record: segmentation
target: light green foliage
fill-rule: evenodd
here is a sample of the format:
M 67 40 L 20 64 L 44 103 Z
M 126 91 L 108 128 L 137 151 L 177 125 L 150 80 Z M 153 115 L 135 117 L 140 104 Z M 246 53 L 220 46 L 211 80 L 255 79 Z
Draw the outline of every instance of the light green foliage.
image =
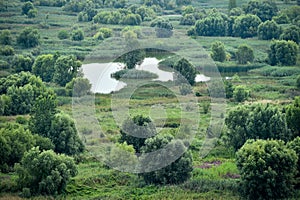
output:
M 298 47 L 298 46 L 294 41 L 276 40 L 271 42 L 270 50 L 268 54 L 268 58 L 271 65 L 295 65 L 297 61 Z
M 69 155 L 75 155 L 80 153 L 83 152 L 84 148 L 83 144 L 78 135 L 74 120 L 68 115 L 63 113 L 56 113 L 51 123 L 51 127 L 49 131 L 49 137 L 55 146 L 55 152 L 59 153 L 63 153 Z
M 276 22 L 272 20 L 273 21 L 266 20 L 268 21 L 266 21 L 262 23 L 258 26 L 258 35 L 259 39 L 267 40 L 274 39 L 278 39 L 280 34 L 281 34 L 281 29 Z
M 34 63 L 32 67 L 32 73 L 40 77 L 43 81 L 48 82 L 52 81 L 55 69 L 54 68 L 55 63 L 58 57 L 58 55 L 47 54 L 45 55 L 41 55 L 36 58 Z
M 67 55 L 69 56 L 61 56 L 56 60 L 54 68 L 55 71 L 53 77 L 53 81 L 61 86 L 65 86 L 66 84 L 66 83 L 70 82 L 73 78 L 77 76 L 79 68 L 81 67 L 81 62 L 76 59 L 75 56 L 71 55 Z
M 290 105 L 287 106 L 286 113 L 287 123 L 289 127 L 290 128 L 291 128 L 295 135 L 300 135 L 300 97 L 295 97 L 295 98 L 294 102 Z
M 152 21 L 150 26 L 153 27 L 155 27 L 156 35 L 159 38 L 168 38 L 172 36 L 173 34 L 173 26 L 171 22 L 170 21 L 163 18 L 156 18 L 156 19 Z
M 211 51 L 212 49 L 211 57 L 212 57 L 214 61 L 224 62 L 226 58 L 226 54 L 225 47 L 223 43 L 219 41 L 212 43 Z
M 76 77 L 78 78 L 74 78 L 68 83 L 67 83 L 65 88 L 70 91 L 70 94 L 72 94 L 77 97 L 83 96 L 89 93 L 91 88 L 91 85 L 88 79 L 80 77 Z
M 250 199 L 281 199 L 289 197 L 293 194 L 293 180 L 296 173 L 297 163 L 297 156 L 295 151 L 288 149 L 285 145 L 283 141 L 269 140 L 249 140 L 237 153 L 237 165 L 241 174 L 242 184 L 241 186 L 245 196 Z
M 30 193 L 34 195 L 38 194 L 47 195 L 56 195 L 64 192 L 69 179 L 77 174 L 77 169 L 73 159 L 64 155 L 57 155 L 51 150 L 40 152 L 39 148 L 33 148 L 27 153 L 23 157 L 20 164 L 15 167 L 18 175 L 19 175 L 18 184 L 20 188 L 29 188 Z
M 202 36 L 225 36 L 227 32 L 227 16 L 223 14 L 216 10 L 212 10 L 206 17 L 197 21 L 195 25 L 195 31 L 197 35 Z
M 258 0 L 250 0 L 244 8 L 245 13 L 250 14 L 257 15 L 262 21 L 271 20 L 273 16 L 277 15 L 278 9 L 276 5 L 275 3 L 276 2 L 263 0 L 264 1 Z
M 257 35 L 257 31 L 258 27 L 261 22 L 260 18 L 255 15 L 251 14 L 246 14 L 248 15 L 242 15 L 237 17 L 233 25 L 233 31 L 234 35 L 243 38 L 253 37 Z
M 108 38 L 112 36 L 112 29 L 108 28 L 103 28 L 105 27 L 99 29 L 99 30 L 94 36 L 95 39 L 102 40 Z
M 235 87 L 233 93 L 233 97 L 236 102 L 242 102 L 246 100 L 247 100 L 247 99 L 250 95 L 250 93 L 248 89 L 245 86 L 239 85 Z
M 130 119 L 125 120 L 120 131 L 121 135 L 119 142 L 122 143 L 126 142 L 128 145 L 132 145 L 134 147 L 135 151 L 139 153 L 141 152 L 141 148 L 145 145 L 145 141 L 147 137 L 155 136 L 156 134 L 156 130 L 154 125 L 149 117 L 145 117 L 141 115 L 137 115 Z
M 4 46 L 0 46 L 0 55 L 6 56 L 10 56 L 14 55 L 14 48 L 12 46 L 6 45 Z
M 152 8 L 151 7 L 141 6 L 139 7 L 138 7 L 134 13 L 135 13 L 139 15 L 140 15 L 140 16 L 143 21 L 146 20 L 150 20 L 154 18 L 155 18 L 156 14 Z
M 253 62 L 254 58 L 254 53 L 252 48 L 246 44 L 244 44 L 239 46 L 237 51 L 236 54 L 236 58 L 239 64 L 247 64 L 249 62 Z
M 179 82 L 183 81 L 183 83 L 187 81 L 190 85 L 194 85 L 195 84 L 196 70 L 194 66 L 190 63 L 189 62 L 189 61 L 184 58 L 181 59 L 175 63 L 174 68 L 177 72 L 178 73 L 177 78 Z M 187 80 L 180 80 L 184 77 Z
M 300 42 L 300 28 L 298 26 L 294 25 L 290 26 L 288 28 L 284 29 L 283 33 L 280 35 L 280 39 L 283 40 L 288 40 L 286 41 L 290 40 L 294 41 L 294 42 L 299 44 Z
M 192 157 L 191 152 L 187 151 L 178 159 L 169 165 L 161 169 L 154 171 L 141 174 L 147 184 L 176 184 L 181 183 L 189 179 L 191 175 L 192 169 Z M 160 160 L 160 163 L 165 156 L 170 157 L 174 152 L 178 151 L 180 152 L 186 148 L 182 141 L 173 141 L 174 137 L 169 134 L 165 135 L 158 135 L 152 138 L 148 138 L 145 142 L 145 146 L 141 150 L 146 153 L 152 152 L 157 150 L 161 150 L 161 154 L 157 155 L 153 162 Z M 163 149 L 167 144 L 172 146 L 177 151 L 167 151 L 167 149 Z M 157 159 L 160 158 L 162 159 Z
M 38 30 L 31 27 L 27 27 L 23 29 L 17 38 L 17 43 L 22 46 L 26 48 L 36 47 L 40 42 L 40 34 Z
M 71 35 L 72 40 L 76 41 L 80 41 L 84 40 L 84 34 L 82 30 L 81 29 L 77 29 L 76 31 L 75 29 L 72 33 L 72 37 Z
M 228 129 L 225 139 L 226 143 L 231 146 L 236 150 L 237 150 L 245 143 L 247 139 L 253 139 L 257 138 L 262 139 L 279 139 L 287 141 L 293 138 L 293 135 L 287 126 L 286 118 L 284 114 L 280 112 L 278 108 L 274 106 L 257 104 L 254 104 L 250 106 L 239 106 L 229 112 L 225 120 L 226 125 Z
M 13 69 L 14 67 L 15 72 L 18 72 L 16 73 L 23 71 L 31 71 L 33 63 L 34 63 L 34 58 L 30 56 L 19 55 L 15 55 L 12 61 Z
M 13 40 L 11 33 L 11 31 L 9 30 L 2 30 L 0 33 L 0 44 L 5 45 L 11 45 Z
M 34 9 L 30 9 L 27 14 L 28 18 L 34 18 L 38 15 L 38 11 L 35 7 Z

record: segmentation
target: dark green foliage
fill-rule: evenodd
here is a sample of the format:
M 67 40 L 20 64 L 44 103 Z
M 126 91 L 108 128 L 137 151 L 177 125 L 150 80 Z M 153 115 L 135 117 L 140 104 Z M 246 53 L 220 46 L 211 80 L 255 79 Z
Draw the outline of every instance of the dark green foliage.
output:
M 276 40 L 274 41 L 272 41 L 268 55 L 269 63 L 272 65 L 295 65 L 297 61 L 298 47 L 298 46 L 294 41 Z
M 57 111 L 56 108 L 56 95 L 52 92 L 54 91 L 48 91 L 43 94 L 36 99 L 32 109 L 31 112 L 31 117 L 29 121 L 29 128 L 32 133 L 40 135 L 44 137 L 46 137 L 50 138 L 50 131 L 51 123 Z
M 277 15 L 278 9 L 275 3 L 272 1 L 262 0 L 264 1 L 256 0 L 250 0 L 244 8 L 245 13 L 250 14 L 257 15 L 262 21 L 271 20 L 273 16 Z
M 18 44 L 26 48 L 34 47 L 38 45 L 39 45 L 40 35 L 39 31 L 36 29 L 31 28 L 33 27 L 28 27 L 23 29 L 17 38 L 17 40 Z
M 288 28 L 284 29 L 283 33 L 280 35 L 280 39 L 283 40 L 291 40 L 299 44 L 300 42 L 300 28 L 298 26 L 294 25 L 290 26 Z
M 51 122 L 51 127 L 49 131 L 49 137 L 55 146 L 55 150 L 54 151 L 58 153 L 63 153 L 69 155 L 75 155 L 80 153 L 83 152 L 84 148 L 83 144 L 78 135 L 74 120 L 68 115 L 63 113 L 57 113 Z
M 32 67 L 32 73 L 40 77 L 43 81 L 48 82 L 52 81 L 54 73 L 54 67 L 56 60 L 58 56 L 50 54 L 45 54 L 47 55 L 41 55 L 36 58 L 33 66 Z
M 276 22 L 272 20 L 272 21 L 267 20 L 259 25 L 258 30 L 258 35 L 259 39 L 266 40 L 274 39 L 278 39 L 280 34 L 281 34 L 281 29 Z
M 145 144 L 145 140 L 149 137 L 151 137 L 156 135 L 156 130 L 154 125 L 149 117 L 145 117 L 141 115 L 136 115 L 138 116 L 134 116 L 131 120 L 130 118 L 124 121 L 122 125 L 121 132 L 120 130 L 121 136 L 118 142 L 122 143 L 126 142 L 129 145 L 133 145 L 134 148 L 137 153 L 141 153 L 141 149 Z
M 28 15 L 29 11 L 34 9 L 34 6 L 32 2 L 28 1 L 25 3 L 24 4 L 22 7 L 22 14 L 27 15 Z
M 88 79 L 80 77 L 76 77 L 78 78 L 73 78 L 70 82 L 66 84 L 66 90 L 69 90 L 70 94 L 76 97 L 80 97 L 85 95 L 89 93 L 91 88 L 91 85 Z
M 242 102 L 246 100 L 247 100 L 247 99 L 250 95 L 250 93 L 245 86 L 239 85 L 235 87 L 233 93 L 233 97 L 236 102 Z
M 260 18 L 255 15 L 249 14 L 245 15 L 242 15 L 236 18 L 234 23 L 233 26 L 233 31 L 234 35 L 243 38 L 253 37 L 257 35 L 257 31 L 258 27 L 261 22 Z
M 249 140 L 237 153 L 237 165 L 241 173 L 242 185 L 241 185 L 244 195 L 249 199 L 283 199 L 289 197 L 293 194 L 293 180 L 296 173 L 297 163 L 297 156 L 295 151 L 288 149 L 285 145 L 283 141 L 269 140 Z
M 197 35 L 202 36 L 225 36 L 227 31 L 227 22 L 224 15 L 216 11 L 212 11 L 208 16 L 204 18 L 197 21 L 195 25 L 195 31 Z
M 173 25 L 167 20 L 162 18 L 158 18 L 151 22 L 151 27 L 155 27 L 156 35 L 159 38 L 167 38 L 172 36 L 173 34 Z
M 38 12 L 38 11 L 35 7 L 34 9 L 30 9 L 28 13 L 27 14 L 28 18 L 35 18 L 37 16 Z
M 64 86 L 74 78 L 77 76 L 78 70 L 81 66 L 81 62 L 76 59 L 75 56 L 71 55 L 67 56 L 61 56 L 56 60 L 54 68 L 55 71 L 53 77 L 53 81 L 59 85 L 62 86 Z
M 66 30 L 62 30 L 58 32 L 58 36 L 57 36 L 60 40 L 67 39 L 70 37 L 69 32 Z
M 182 25 L 194 25 L 196 21 L 196 20 L 193 14 L 186 14 L 181 18 L 180 23 Z
M 33 63 L 34 63 L 34 58 L 30 56 L 19 55 L 15 55 L 17 56 L 14 56 L 12 63 L 14 69 L 16 73 L 23 71 L 31 71 Z
M 133 25 L 138 25 L 144 20 L 145 20 L 149 13 L 149 18 L 153 13 L 154 12 L 150 13 L 150 9 L 146 11 L 147 10 L 142 10 L 134 9 L 132 13 L 130 10 L 124 9 L 117 9 L 119 10 L 111 11 L 104 11 L 98 12 L 98 14 L 93 17 L 93 21 L 96 23 L 109 24 L 114 24 Z M 141 16 L 142 14 L 143 16 L 143 17 Z
M 154 171 L 141 174 L 147 184 L 176 184 L 184 182 L 190 178 L 193 169 L 192 164 L 192 157 L 191 152 L 187 151 L 175 161 L 169 165 L 161 169 Z M 161 154 L 156 155 L 154 162 L 158 160 L 162 161 L 164 157 L 171 157 L 174 152 L 178 151 L 182 151 L 186 148 L 182 141 L 173 141 L 174 137 L 171 135 L 158 135 L 152 138 L 148 138 L 145 142 L 145 146 L 141 150 L 146 153 L 152 152 L 158 150 L 162 150 Z M 167 144 L 172 146 L 173 151 L 167 151 L 167 149 L 163 149 Z
M 296 153 L 298 158 L 297 167 L 296 184 L 297 184 L 296 187 L 299 188 L 300 184 L 300 138 L 299 136 L 295 138 L 293 139 L 295 140 L 293 140 L 288 143 L 287 142 L 287 147 L 290 149 L 294 150 Z
M 287 141 L 293 138 L 293 134 L 291 132 L 288 128 L 286 118 L 284 114 L 280 112 L 278 108 L 270 105 L 254 104 L 250 106 L 240 106 L 230 111 L 227 116 L 225 120 L 228 129 L 225 140 L 227 144 L 231 146 L 236 150 L 237 150 L 245 143 L 247 139 L 257 139 L 255 138 L 264 139 L 279 139 Z
M 57 155 L 51 150 L 41 152 L 38 148 L 34 148 L 24 155 L 20 164 L 15 167 L 17 172 L 19 176 L 17 181 L 20 188 L 23 188 L 23 193 L 25 187 L 28 194 L 35 195 L 39 194 L 44 195 L 56 195 L 61 193 L 65 191 L 66 186 L 70 178 L 75 176 L 77 173 L 77 169 L 73 159 L 64 155 Z
M 239 64 L 247 64 L 249 62 L 253 62 L 254 58 L 254 54 L 253 49 L 249 46 L 245 44 L 244 45 L 240 45 L 238 48 L 237 52 L 236 53 L 236 58 Z
M 273 17 L 272 20 L 274 20 L 276 23 L 281 24 L 285 24 L 289 23 L 290 20 L 289 19 L 287 15 L 288 14 L 282 13 L 281 13 L 278 15 Z
M 225 47 L 223 43 L 219 41 L 212 43 L 211 51 L 212 49 L 211 57 L 212 57 L 214 61 L 224 62 L 226 58 L 226 54 Z
M 232 98 L 233 96 L 233 92 L 234 90 L 233 85 L 231 81 L 224 81 L 225 90 L 226 94 L 226 98 Z
M 0 44 L 5 45 L 11 45 L 13 40 L 11 33 L 9 30 L 2 30 L 0 34 Z
M 292 22 L 298 18 L 300 10 L 300 6 L 293 6 L 289 7 L 283 10 L 282 13 L 286 14 L 291 22 Z
M 192 0 L 176 0 L 176 5 L 180 6 L 183 5 L 187 5 L 191 4 Z
M 137 8 L 135 12 L 132 12 L 138 14 L 139 16 L 140 14 L 140 16 L 143 21 L 146 20 L 150 20 L 156 16 L 156 14 L 152 8 L 144 6 L 141 6 Z
M 66 0 L 39 0 L 39 5 L 42 6 L 47 6 L 60 7 L 64 6 L 67 2 Z
M 300 89 L 300 75 L 298 75 L 296 82 L 297 88 Z
M 71 35 L 72 40 L 76 41 L 80 41 L 84 40 L 84 34 L 82 30 L 81 29 L 77 29 L 76 31 L 75 29 L 72 33 L 72 37 Z
M 14 48 L 12 46 L 6 45 L 4 46 L 0 46 L 0 55 L 6 56 L 10 56 L 14 55 Z
M 196 74 L 196 70 L 194 66 L 190 63 L 189 62 L 189 61 L 184 58 L 183 58 L 176 62 L 173 68 L 177 71 L 178 75 L 177 76 L 178 81 L 181 83 L 183 82 L 183 83 L 187 81 L 189 84 L 194 85 L 195 81 Z M 182 80 L 183 76 L 186 80 Z
M 121 62 L 125 63 L 127 69 L 131 69 L 135 68 L 136 64 L 138 64 L 142 62 L 145 57 L 145 51 L 138 49 L 136 50 L 134 50 L 126 53 L 119 58 L 121 61 Z
M 122 19 L 121 24 L 128 25 L 140 25 L 140 24 L 142 21 L 142 19 L 140 15 L 138 14 L 129 14 L 127 15 Z
M 295 134 L 299 136 L 300 134 L 300 97 L 295 97 L 295 99 L 293 103 L 291 105 L 287 106 L 286 113 L 287 123 L 289 127 Z
M 41 136 L 42 135 L 34 134 L 33 136 L 35 143 L 35 145 L 37 148 L 38 146 L 41 151 L 48 150 L 54 150 L 55 147 L 51 140 L 49 138 Z

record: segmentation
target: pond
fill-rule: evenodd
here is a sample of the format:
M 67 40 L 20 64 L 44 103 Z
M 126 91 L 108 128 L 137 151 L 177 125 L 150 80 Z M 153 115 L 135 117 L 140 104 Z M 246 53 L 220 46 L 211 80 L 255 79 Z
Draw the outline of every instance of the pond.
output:
M 126 83 L 115 79 L 111 77 L 111 73 L 112 74 L 123 69 L 124 69 L 124 64 L 120 63 L 116 63 L 112 62 L 113 63 L 99 63 L 83 64 L 82 66 L 84 77 L 88 79 L 92 85 L 91 91 L 94 93 L 98 93 L 107 94 L 121 89 L 126 86 Z M 173 73 L 161 70 L 158 67 L 160 60 L 153 58 L 145 58 L 141 65 L 137 65 L 136 68 L 138 70 L 143 70 L 151 72 L 157 74 L 158 78 L 152 80 L 164 81 L 162 82 L 169 81 L 173 81 Z M 198 74 L 195 79 L 196 82 L 205 82 L 210 80 L 210 78 L 202 74 Z

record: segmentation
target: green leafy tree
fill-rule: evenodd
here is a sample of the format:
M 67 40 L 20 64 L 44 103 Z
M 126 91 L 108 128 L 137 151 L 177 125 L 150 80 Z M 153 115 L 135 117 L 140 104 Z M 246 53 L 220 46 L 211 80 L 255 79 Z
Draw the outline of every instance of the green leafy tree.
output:
M 195 31 L 197 35 L 202 36 L 225 36 L 227 31 L 227 23 L 225 17 L 221 13 L 214 11 L 211 13 L 206 17 L 197 21 L 196 22 L 195 27 Z
M 23 4 L 22 9 L 22 14 L 27 15 L 28 15 L 29 11 L 34 9 L 35 8 L 32 2 L 28 1 L 27 2 Z
M 242 184 L 241 186 L 245 195 L 249 199 L 283 199 L 289 197 L 293 194 L 293 181 L 296 173 L 297 161 L 298 160 L 295 151 L 288 149 L 285 145 L 283 141 L 269 140 L 249 140 L 237 153 L 237 158 L 236 162 L 241 174 Z
M 72 33 L 72 37 L 71 35 L 72 40 L 76 41 L 80 41 L 84 40 L 84 34 L 82 30 L 81 29 L 77 29 L 76 31 L 75 29 Z
M 141 7 L 138 7 L 134 13 L 135 13 L 141 16 L 141 18 L 143 21 L 146 20 L 153 19 L 156 15 L 156 14 L 152 8 L 144 6 L 139 6 Z
M 228 130 L 224 139 L 227 144 L 237 150 L 249 139 L 280 139 L 286 141 L 288 141 L 293 138 L 293 135 L 289 129 L 287 125 L 287 121 L 285 115 L 279 111 L 280 110 L 276 107 L 268 105 L 254 104 L 250 106 L 239 106 L 229 112 L 225 120 L 226 125 Z
M 295 134 L 299 136 L 300 134 L 300 97 L 295 97 L 295 99 L 293 103 L 291 105 L 287 106 L 286 113 L 287 123 L 288 125 L 292 130 Z
M 233 96 L 234 100 L 238 102 L 242 102 L 246 100 L 247 100 L 247 99 L 250 95 L 250 93 L 248 89 L 245 86 L 239 85 L 235 87 L 233 92 Z
M 70 35 L 68 31 L 66 30 L 60 30 L 58 33 L 57 37 L 61 40 L 65 39 L 69 39 Z
M 250 0 L 244 8 L 245 13 L 248 14 L 252 14 L 257 16 L 263 21 L 271 20 L 273 16 L 277 15 L 278 9 L 276 5 L 273 1 L 269 1 L 263 0 L 264 1 L 256 0 Z
M 298 50 L 298 46 L 294 41 L 276 40 L 274 41 L 272 41 L 268 55 L 269 63 L 272 65 L 295 65 L 297 61 Z
M 223 43 L 219 41 L 212 43 L 212 51 L 211 55 L 214 61 L 224 62 L 226 58 L 226 54 L 225 47 Z
M 236 58 L 239 64 L 247 64 L 249 62 L 253 62 L 254 58 L 254 54 L 253 49 L 249 46 L 245 44 L 244 45 L 240 45 L 238 48 L 237 52 L 236 53 Z
M 0 44 L 5 45 L 11 45 L 13 40 L 11 33 L 9 30 L 2 30 L 0 33 Z
M 31 27 L 28 27 L 23 29 L 17 38 L 17 43 L 26 48 L 34 47 L 38 45 L 39 45 L 40 41 L 40 34 L 38 30 Z
M 125 142 L 129 145 L 133 145 L 134 148 L 137 153 L 141 153 L 141 149 L 145 144 L 145 140 L 149 137 L 155 136 L 156 134 L 156 130 L 154 125 L 149 117 L 145 117 L 141 115 L 136 115 L 138 116 L 134 116 L 131 120 L 130 118 L 124 121 L 122 125 L 121 132 L 120 130 L 121 136 L 119 140 L 119 143 L 123 143 Z
M 182 80 L 184 81 L 182 82 L 186 82 L 186 81 L 190 84 L 193 85 L 195 84 L 196 70 L 194 66 L 187 60 L 184 58 L 181 59 L 175 63 L 174 68 L 177 72 L 178 73 L 178 77 L 177 78 L 180 83 L 183 76 L 186 80 L 187 81 Z
M 281 29 L 276 22 L 272 20 L 273 21 L 266 20 L 268 21 L 266 21 L 262 23 L 258 26 L 258 35 L 259 39 L 266 40 L 274 39 L 278 39 L 281 33 Z
M 49 131 L 49 137 L 55 146 L 55 152 L 59 153 L 63 153 L 69 155 L 75 155 L 80 153 L 83 152 L 84 148 L 83 144 L 78 135 L 74 120 L 68 115 L 66 114 L 60 113 L 56 113 L 51 123 L 51 127 Z
M 187 14 L 183 15 L 183 16 L 180 21 L 180 25 L 194 25 L 196 21 L 196 20 L 193 14 Z
M 136 25 L 140 25 L 142 21 L 142 19 L 140 15 L 138 14 L 130 14 L 126 15 L 122 20 L 121 23 L 124 25 L 132 25 L 132 26 Z
M 44 54 L 46 55 L 41 55 L 36 58 L 33 66 L 32 67 L 32 73 L 40 77 L 43 81 L 48 82 L 52 81 L 55 69 L 54 68 L 56 60 L 58 56 L 56 55 L 48 54 Z
M 169 165 L 161 169 L 154 171 L 143 173 L 142 176 L 147 184 L 176 184 L 181 183 L 189 179 L 193 168 L 192 165 L 192 157 L 191 152 L 187 151 L 175 161 Z M 174 153 L 184 151 L 186 148 L 182 141 L 174 141 L 174 137 L 169 134 L 165 135 L 158 135 L 152 138 L 148 138 L 145 142 L 145 146 L 141 149 L 145 153 L 147 153 L 159 150 L 161 150 L 160 154 L 156 155 L 152 162 L 161 162 L 166 157 L 172 157 Z M 167 144 L 172 146 L 171 149 L 173 150 L 163 149 Z
M 16 73 L 23 71 L 30 71 L 32 70 L 32 66 L 34 62 L 34 58 L 30 56 L 19 55 L 15 55 L 12 61 L 13 69 L 14 67 L 15 72 L 18 72 Z
M 40 135 L 45 137 L 50 138 L 50 132 L 51 124 L 57 111 L 56 108 L 56 95 L 52 92 L 54 91 L 48 91 L 43 94 L 37 98 L 32 108 L 31 112 L 31 116 L 29 122 L 29 128 L 32 133 Z
M 158 18 L 151 22 L 151 27 L 155 27 L 156 35 L 159 38 L 167 38 L 172 36 L 173 34 L 173 27 L 172 23 L 168 22 L 170 21 L 162 18 Z
M 300 42 L 300 28 L 298 26 L 294 25 L 290 26 L 288 28 L 284 29 L 283 33 L 280 35 L 280 39 L 283 40 L 291 40 L 297 43 L 298 45 Z
M 74 78 L 77 76 L 78 72 L 78 70 L 81 66 L 81 62 L 76 59 L 75 56 L 71 55 L 67 55 L 69 56 L 61 56 L 57 59 L 55 63 L 54 70 L 53 81 L 61 86 L 64 86 Z
M 66 84 L 66 89 L 74 96 L 78 97 L 83 96 L 89 93 L 91 88 L 91 85 L 88 79 L 80 77 L 76 77 L 78 78 L 73 78 L 70 82 Z
M 249 14 L 245 15 L 242 15 L 237 17 L 233 25 L 233 31 L 234 35 L 243 38 L 253 37 L 257 35 L 257 31 L 258 27 L 261 22 L 260 18 L 255 15 Z
M 295 138 L 293 138 L 295 139 L 287 143 L 287 147 L 290 149 L 294 150 L 296 153 L 298 158 L 297 167 L 297 174 L 295 178 L 296 180 L 296 188 L 299 188 L 300 186 L 300 138 L 299 136 Z
M 34 18 L 38 15 L 38 11 L 35 7 L 34 9 L 30 9 L 28 13 L 27 14 L 28 18 Z
M 41 152 L 38 148 L 34 148 L 27 152 L 23 157 L 20 164 L 15 167 L 18 175 L 18 179 L 17 181 L 20 188 L 28 188 L 30 194 L 35 195 L 39 194 L 44 195 L 55 195 L 60 194 L 65 191 L 68 181 L 77 174 L 77 169 L 73 159 L 69 157 L 64 155 L 60 155 L 56 154 L 51 150 Z
M 233 85 L 231 81 L 224 81 L 225 90 L 226 94 L 226 98 L 230 99 L 231 98 L 233 97 L 233 92 L 234 90 Z
M 12 46 L 6 45 L 3 47 L 1 47 L 0 51 L 0 55 L 6 56 L 10 56 L 14 55 L 14 48 Z

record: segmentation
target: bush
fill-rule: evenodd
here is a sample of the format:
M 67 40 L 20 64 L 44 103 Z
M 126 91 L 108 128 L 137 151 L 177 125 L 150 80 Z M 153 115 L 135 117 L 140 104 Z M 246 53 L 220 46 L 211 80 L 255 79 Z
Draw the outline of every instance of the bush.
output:
M 287 147 L 290 149 L 295 151 L 297 155 L 298 159 L 297 165 L 297 169 L 296 182 L 298 189 L 300 186 L 300 138 L 299 136 L 295 138 L 293 138 L 295 139 L 287 143 Z
M 29 19 L 30 18 L 35 18 L 37 16 L 38 12 L 38 10 L 36 9 L 30 9 L 27 15 Z
M 248 14 L 246 15 L 242 15 L 236 18 L 234 23 L 233 25 L 233 29 L 234 35 L 243 38 L 253 37 L 257 35 L 257 29 L 261 22 L 260 18 L 255 15 Z
M 5 45 L 11 45 L 11 44 L 13 40 L 11 33 L 9 30 L 2 30 L 0 33 L 0 44 Z
M 19 186 L 23 191 L 25 195 L 39 195 L 37 194 L 46 195 L 56 195 L 61 193 L 65 191 L 66 186 L 70 178 L 75 176 L 77 173 L 77 169 L 73 159 L 64 155 L 57 155 L 51 150 L 41 152 L 38 148 L 34 148 L 27 152 L 23 157 L 20 164 L 16 165 L 15 169 L 19 177 L 17 181 Z
M 72 33 L 72 40 L 76 41 L 80 41 L 84 40 L 84 34 L 82 30 L 80 29 L 76 30 L 75 29 Z
M 236 57 L 239 64 L 247 64 L 249 62 L 253 62 L 254 58 L 254 54 L 253 49 L 249 46 L 245 44 L 246 45 L 241 45 L 239 46 L 237 51 L 236 53 Z
M 250 95 L 250 93 L 245 86 L 239 85 L 235 87 L 233 93 L 233 97 L 236 102 L 242 102 L 246 100 L 247 100 L 247 99 Z
M 290 26 L 288 28 L 284 29 L 283 33 L 280 35 L 280 39 L 283 40 L 291 40 L 298 44 L 300 43 L 300 28 L 298 26 L 294 25 Z
M 39 45 L 40 34 L 38 30 L 31 27 L 26 27 L 28 28 L 23 29 L 20 34 L 17 38 L 17 43 L 26 48 L 34 47 L 38 45 Z
M 226 34 L 226 30 L 227 24 L 225 18 L 224 20 L 224 16 L 217 12 L 215 13 L 213 13 L 204 18 L 197 21 L 195 25 L 195 31 L 197 35 L 202 36 L 225 36 Z
M 286 108 L 286 113 L 287 123 L 289 127 L 293 132 L 295 136 L 299 136 L 300 132 L 300 96 L 296 97 L 293 103 Z
M 173 25 L 167 20 L 162 18 L 158 18 L 151 22 L 151 27 L 155 27 L 156 32 L 156 36 L 159 38 L 167 38 L 172 36 L 173 34 Z
M 179 88 L 180 92 L 181 95 L 185 95 L 193 93 L 192 88 L 189 84 L 181 84 Z
M 271 65 L 295 65 L 297 61 L 298 50 L 298 46 L 294 41 L 276 40 L 277 41 L 272 41 L 268 55 L 268 58 Z
M 70 37 L 69 32 L 66 30 L 62 30 L 58 32 L 58 36 L 57 36 L 60 40 L 67 39 Z
M 0 53 L 1 51 L 1 55 L 8 56 L 14 55 L 14 48 L 11 46 L 5 45 L 7 46 L 1 47 Z
M 32 2 L 28 1 L 27 2 L 23 4 L 22 9 L 22 14 L 27 15 L 28 15 L 29 11 L 34 9 L 34 6 Z
M 12 61 L 12 64 L 15 70 L 15 72 L 27 71 L 31 71 L 32 66 L 34 62 L 34 60 L 31 56 L 18 55 L 14 56 L 14 57 Z
M 281 32 L 281 29 L 275 21 L 271 21 L 267 20 L 267 21 L 260 24 L 258 28 L 258 35 L 259 39 L 266 40 L 274 39 L 278 39 Z
M 245 13 L 250 14 L 252 14 L 257 16 L 263 21 L 271 20 L 273 16 L 277 15 L 278 9 L 275 3 L 271 1 L 266 1 L 254 0 L 250 0 L 252 1 L 248 1 L 247 5 L 244 8 Z
M 216 41 L 218 42 L 213 43 L 212 46 L 212 51 L 211 55 L 214 61 L 224 62 L 226 58 L 226 53 L 224 45 L 222 42 Z
M 242 185 L 241 185 L 243 192 L 248 199 L 281 199 L 289 197 L 293 194 L 293 182 L 297 167 L 297 156 L 295 151 L 288 149 L 285 145 L 283 141 L 269 140 L 249 140 L 237 153 L 237 165 L 241 173 Z

